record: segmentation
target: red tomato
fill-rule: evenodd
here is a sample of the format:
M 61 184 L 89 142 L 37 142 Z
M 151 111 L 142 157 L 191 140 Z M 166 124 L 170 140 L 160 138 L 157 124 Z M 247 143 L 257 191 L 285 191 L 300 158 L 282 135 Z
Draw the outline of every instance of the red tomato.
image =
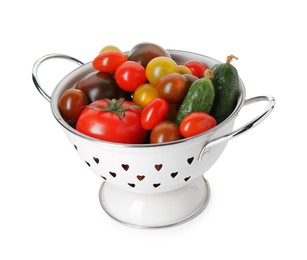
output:
M 84 134 L 101 140 L 118 143 L 139 144 L 144 143 L 147 131 L 142 128 L 140 119 L 141 115 L 141 108 L 136 107 L 134 103 L 123 99 L 113 100 L 102 99 L 94 102 L 85 108 L 79 117 L 76 126 L 76 130 Z
M 182 138 L 182 136 L 180 133 L 179 128 L 174 122 L 168 121 L 162 121 L 156 125 L 152 130 L 150 136 L 150 143 L 162 143 L 174 141 L 178 140 Z
M 85 106 L 88 104 L 88 100 L 86 95 L 82 90 L 76 89 L 67 89 L 61 96 L 59 102 L 59 109 L 61 114 L 65 121 L 66 121 L 70 124 L 74 124 Z
M 197 135 L 206 131 L 216 126 L 216 119 L 207 113 L 203 112 L 193 112 L 189 114 L 182 120 L 179 127 L 181 135 L 187 138 L 193 136 Z
M 118 66 L 125 62 L 127 59 L 126 55 L 124 53 L 113 50 L 109 50 L 111 51 L 106 51 L 98 55 L 92 62 L 92 66 L 96 69 L 103 72 L 114 73 Z
M 118 67 L 115 73 L 115 80 L 119 87 L 126 91 L 133 92 L 137 89 L 136 88 L 143 84 L 147 81 L 146 74 L 144 67 L 138 63 L 133 61 L 126 61 Z
M 192 72 L 194 76 L 197 76 L 198 78 L 202 78 L 204 77 L 204 73 L 207 68 L 207 66 L 201 62 L 196 60 L 192 60 L 185 63 L 184 66 L 188 67 Z
M 143 109 L 141 115 L 141 124 L 144 129 L 149 130 L 153 129 L 160 121 L 164 120 L 168 111 L 168 105 L 167 101 L 161 98 L 155 98 L 146 105 Z

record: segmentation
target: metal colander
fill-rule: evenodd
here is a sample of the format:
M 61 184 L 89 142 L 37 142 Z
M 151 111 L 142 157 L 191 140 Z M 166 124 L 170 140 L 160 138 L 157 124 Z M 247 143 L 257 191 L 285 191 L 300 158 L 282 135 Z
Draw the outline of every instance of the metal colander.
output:
M 274 108 L 275 102 L 274 98 L 270 96 L 260 96 L 245 100 L 245 87 L 241 80 L 236 108 L 228 118 L 207 132 L 193 137 L 162 144 L 123 144 L 106 142 L 86 136 L 77 131 L 65 122 L 60 114 L 58 106 L 59 98 L 64 91 L 75 86 L 80 79 L 94 70 L 91 63 L 84 64 L 75 58 L 59 54 L 51 54 L 40 58 L 33 66 L 33 80 L 37 88 L 44 98 L 50 102 L 53 115 L 64 131 L 75 150 L 88 167 L 103 181 L 102 187 L 99 194 L 102 205 L 106 212 L 114 218 L 120 221 L 131 225 L 145 227 L 156 227 L 167 226 L 183 222 L 198 214 L 207 203 L 209 195 L 208 183 L 203 177 L 204 173 L 215 163 L 225 148 L 229 140 L 246 132 L 264 120 Z M 40 65 L 47 60 L 56 58 L 67 59 L 81 65 L 62 79 L 55 88 L 51 96 L 46 93 L 39 82 L 37 73 Z M 264 111 L 258 116 L 245 125 L 233 131 L 235 120 L 242 107 L 260 101 L 264 101 L 268 103 Z M 206 56 L 189 52 L 176 50 L 169 50 L 172 57 L 178 64 L 182 64 L 189 60 L 200 60 L 210 67 L 219 62 Z M 165 204 L 173 204 L 172 212 Z M 133 209 L 138 202 L 139 204 L 138 210 Z

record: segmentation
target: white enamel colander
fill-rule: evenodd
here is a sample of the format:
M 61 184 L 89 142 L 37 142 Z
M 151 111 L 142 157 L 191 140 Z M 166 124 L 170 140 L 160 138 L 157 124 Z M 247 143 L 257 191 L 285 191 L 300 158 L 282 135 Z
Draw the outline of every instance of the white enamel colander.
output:
M 41 58 L 34 64 L 32 76 L 35 85 L 44 98 L 50 102 L 52 113 L 67 136 L 75 150 L 88 167 L 99 177 L 103 180 L 99 193 L 100 203 L 104 210 L 113 218 L 123 223 L 137 227 L 147 227 L 152 228 L 170 226 L 184 222 L 198 215 L 205 207 L 208 201 L 210 192 L 208 182 L 202 175 L 217 161 L 229 140 L 246 132 L 262 122 L 271 112 L 276 104 L 272 96 L 259 96 L 245 100 L 245 87 L 241 80 L 237 104 L 232 114 L 225 120 L 210 130 L 194 137 L 168 143 L 158 144 L 123 144 L 101 141 L 84 135 L 67 124 L 61 116 L 58 107 L 59 98 L 64 91 L 75 86 L 80 79 L 94 70 L 90 62 L 85 64 L 76 59 L 66 55 L 58 54 L 50 54 Z M 45 92 L 38 80 L 38 68 L 43 62 L 55 58 L 66 59 L 81 65 L 62 79 L 55 88 L 51 96 Z M 265 110 L 258 116 L 245 125 L 233 131 L 235 120 L 242 107 L 260 101 L 268 102 Z M 189 52 L 176 50 L 168 50 L 172 57 L 178 64 L 182 64 L 189 60 L 200 60 L 210 67 L 219 62 L 206 56 Z

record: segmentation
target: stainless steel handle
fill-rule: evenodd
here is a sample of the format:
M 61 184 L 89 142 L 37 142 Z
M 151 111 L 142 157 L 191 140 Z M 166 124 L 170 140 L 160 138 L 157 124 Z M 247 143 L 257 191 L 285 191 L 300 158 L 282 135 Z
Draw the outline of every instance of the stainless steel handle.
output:
M 47 94 L 45 90 L 42 88 L 40 83 L 38 79 L 38 70 L 41 64 L 50 59 L 56 59 L 54 58 L 65 59 L 71 61 L 81 66 L 85 64 L 84 63 L 75 58 L 72 57 L 67 55 L 59 54 L 49 54 L 42 57 L 36 61 L 32 69 L 32 79 L 34 83 L 34 84 L 41 95 L 49 102 L 51 101 L 51 96 Z
M 198 158 L 200 161 L 209 153 L 211 148 L 216 145 L 230 140 L 246 132 L 256 126 L 264 120 L 272 111 L 275 105 L 275 99 L 271 96 L 257 96 L 259 97 L 255 97 L 245 100 L 243 106 L 252 104 L 256 102 L 262 101 L 266 101 L 269 103 L 268 104 L 263 113 L 258 116 L 251 121 L 247 124 L 235 130 L 230 133 L 217 138 L 210 141 L 205 144 L 202 149 L 200 153 Z

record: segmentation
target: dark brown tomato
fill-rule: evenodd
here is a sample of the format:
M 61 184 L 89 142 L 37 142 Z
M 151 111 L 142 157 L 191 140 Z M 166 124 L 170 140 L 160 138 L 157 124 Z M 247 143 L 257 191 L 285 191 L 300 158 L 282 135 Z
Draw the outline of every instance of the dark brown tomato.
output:
M 164 119 L 171 121 L 173 121 L 174 122 L 177 116 L 178 111 L 179 107 L 179 104 L 168 104 L 168 111 L 166 115 L 166 118 Z
M 160 97 L 164 99 L 169 103 L 180 103 L 184 98 L 188 90 L 186 78 L 182 75 L 178 73 L 171 73 L 162 77 L 158 82 L 156 86 L 156 88 L 158 92 L 159 97 Z
M 184 74 L 182 75 L 186 78 L 187 82 L 187 84 L 188 90 L 192 84 L 195 80 L 199 79 L 199 78 L 193 75 L 188 74 Z
M 159 123 L 152 129 L 150 136 L 150 143 L 154 144 L 155 143 L 161 143 L 170 142 L 178 140 L 182 138 L 179 128 L 174 122 L 168 121 L 163 121 Z
M 156 44 L 152 43 L 145 42 L 136 45 L 132 48 L 128 56 L 128 60 L 130 61 L 134 61 L 141 64 L 145 69 L 146 67 L 150 60 L 151 60 L 156 57 L 163 56 L 167 57 L 171 57 L 167 50 Z
M 88 105 L 88 100 L 86 95 L 83 91 L 76 89 L 67 89 L 61 96 L 59 100 L 59 110 L 64 120 L 68 123 L 73 126 L 86 105 Z
M 94 71 L 83 78 L 78 82 L 76 88 L 82 90 L 87 96 L 90 103 L 94 102 L 94 101 L 106 98 L 109 99 L 117 99 L 121 97 L 127 97 L 131 94 L 120 89 L 117 85 L 114 78 L 111 74 L 103 72 L 98 72 Z

